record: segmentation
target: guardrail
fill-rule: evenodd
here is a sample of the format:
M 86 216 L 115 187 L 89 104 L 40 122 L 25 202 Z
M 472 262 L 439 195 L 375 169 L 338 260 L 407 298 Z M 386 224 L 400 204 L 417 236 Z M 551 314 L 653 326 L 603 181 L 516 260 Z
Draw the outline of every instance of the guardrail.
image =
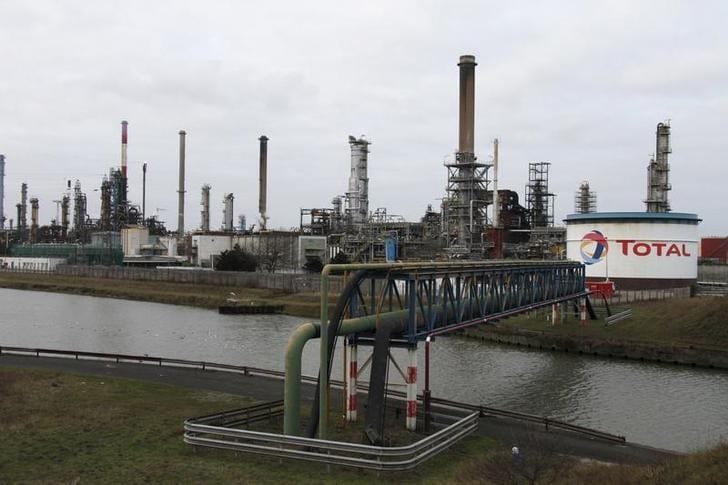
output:
M 184 424 L 184 442 L 190 445 L 208 447 L 243 452 L 343 466 L 382 471 L 402 471 L 414 468 L 478 429 L 479 413 L 472 413 L 447 427 L 410 445 L 395 447 L 383 447 L 270 433 L 243 429 L 232 428 L 233 424 L 265 419 L 283 413 L 283 401 L 278 401 L 250 408 L 244 408 L 219 414 L 187 419 Z
M 44 356 L 58 356 L 77 359 L 84 358 L 98 360 L 108 360 L 120 363 L 137 363 L 184 368 L 195 368 L 206 371 L 218 371 L 239 373 L 248 376 L 255 375 L 280 379 L 284 379 L 284 372 L 247 366 L 169 358 L 155 357 L 144 355 L 116 354 L 67 350 L 17 347 L 13 346 L 0 346 L 0 356 L 4 353 L 33 355 L 37 357 Z M 465 410 L 476 411 L 483 416 L 498 416 L 525 421 L 544 424 L 547 429 L 551 427 L 570 431 L 614 442 L 626 442 L 625 437 L 575 425 L 546 417 L 504 410 L 480 405 L 476 405 L 431 397 L 431 402 L 442 406 Z M 388 395 L 400 398 L 406 398 L 405 392 L 394 390 L 387 390 Z M 302 381 L 314 384 L 318 382 L 316 377 L 308 376 L 302 376 Z M 336 380 L 330 380 L 331 387 L 342 388 L 343 382 Z M 363 391 L 368 391 L 368 386 L 360 384 L 356 387 Z M 422 401 L 422 396 L 417 396 L 418 401 Z
M 546 417 L 494 408 L 486 406 L 461 403 L 433 397 L 430 402 L 438 405 L 478 411 L 481 416 L 497 416 L 520 420 L 544 425 L 546 429 L 553 428 L 565 430 L 587 435 L 612 442 L 625 443 L 627 438 L 620 436 L 556 420 Z
M 631 308 L 630 309 L 614 314 L 605 318 L 605 326 L 610 326 L 618 322 L 632 317 L 633 316 Z

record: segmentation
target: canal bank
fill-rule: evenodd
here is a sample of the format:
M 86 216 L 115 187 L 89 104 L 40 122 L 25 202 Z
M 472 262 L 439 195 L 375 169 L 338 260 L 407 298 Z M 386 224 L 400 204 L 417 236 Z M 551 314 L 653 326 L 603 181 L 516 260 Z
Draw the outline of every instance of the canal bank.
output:
M 602 339 L 564 335 L 550 332 L 527 329 L 510 326 L 489 325 L 478 328 L 477 331 L 467 330 L 462 333 L 464 337 L 493 343 L 510 345 L 548 351 L 582 354 L 604 357 L 703 367 L 707 368 L 728 369 L 728 351 L 724 350 L 693 345 L 665 344 L 657 342 L 646 343 L 637 341 Z

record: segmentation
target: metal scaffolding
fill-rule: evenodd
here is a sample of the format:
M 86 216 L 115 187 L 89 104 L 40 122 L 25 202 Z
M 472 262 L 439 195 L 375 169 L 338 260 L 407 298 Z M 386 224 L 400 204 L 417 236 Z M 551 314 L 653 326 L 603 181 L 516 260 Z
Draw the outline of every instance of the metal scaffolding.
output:
M 549 172 L 550 162 L 533 162 L 529 164 L 529 181 L 526 187 L 526 204 L 531 228 L 548 227 L 553 226 L 554 220 L 554 194 L 549 192 Z
M 455 163 L 444 163 L 448 171 L 447 186 L 447 198 L 444 204 L 446 211 L 446 231 L 448 239 L 448 249 L 452 256 L 482 255 L 485 246 L 484 237 L 487 220 L 486 212 L 489 201 L 487 192 L 488 184 L 487 172 L 492 165 L 478 162 L 476 156 L 471 153 L 456 153 Z
M 575 198 L 574 209 L 575 213 L 592 213 L 597 211 L 597 193 L 590 189 L 589 181 L 583 181 L 575 194 Z

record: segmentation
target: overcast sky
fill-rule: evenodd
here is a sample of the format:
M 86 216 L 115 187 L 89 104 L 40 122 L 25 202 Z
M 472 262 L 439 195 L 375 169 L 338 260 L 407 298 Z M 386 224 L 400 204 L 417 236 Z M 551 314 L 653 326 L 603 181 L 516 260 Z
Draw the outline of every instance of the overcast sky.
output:
M 445 190 L 446 171 L 442 161 L 456 150 L 457 136 L 458 56 L 476 55 L 476 151 L 482 160 L 490 158 L 492 138 L 500 138 L 500 186 L 523 194 L 530 161 L 551 161 L 551 190 L 556 193 L 556 220 L 573 211 L 574 192 L 584 179 L 597 191 L 599 211 L 644 211 L 646 166 L 655 148 L 655 124 L 669 118 L 672 124 L 671 199 L 673 211 L 698 213 L 703 219 L 701 234 L 725 235 L 727 202 L 726 123 L 728 116 L 728 2 L 622 1 L 613 2 L 375 1 L 360 2 L 120 1 L 0 1 L 0 152 L 6 155 L 5 216 L 14 220 L 21 182 L 28 182 L 30 195 L 39 197 L 41 224 L 53 218 L 67 179 L 80 180 L 88 195 L 90 215 L 97 218 L 102 175 L 120 164 L 120 121 L 129 120 L 129 197 L 141 206 L 141 163 L 147 161 L 147 214 L 158 213 L 170 229 L 176 229 L 178 130 L 187 130 L 186 229 L 196 228 L 200 220 L 200 186 L 212 185 L 212 227 L 221 226 L 223 193 L 234 192 L 236 214 L 246 214 L 249 224 L 257 219 L 258 136 L 270 137 L 268 203 L 271 227 L 298 227 L 300 207 L 330 207 L 331 198 L 346 191 L 350 162 L 347 136 L 365 134 L 372 143 L 369 162 L 370 208 L 386 207 L 388 212 L 418 221 L 429 202 L 437 206 Z

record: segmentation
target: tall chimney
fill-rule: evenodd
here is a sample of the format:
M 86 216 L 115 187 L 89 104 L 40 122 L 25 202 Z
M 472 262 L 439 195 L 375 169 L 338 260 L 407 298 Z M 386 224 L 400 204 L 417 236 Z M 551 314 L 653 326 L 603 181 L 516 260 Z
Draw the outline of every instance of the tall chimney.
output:
M 185 140 L 186 132 L 183 130 L 179 130 L 179 173 L 178 206 L 178 236 L 180 237 L 184 236 L 184 216 L 185 172 Z
M 459 118 L 459 141 L 458 152 L 474 154 L 474 98 L 475 94 L 474 85 L 474 75 L 476 63 L 473 55 L 462 55 L 458 64 L 460 69 Z
M 259 139 L 260 143 L 259 168 L 259 209 L 260 217 L 259 226 L 261 231 L 267 230 L 267 145 L 268 137 L 262 135 Z
M 31 218 L 30 241 L 32 243 L 36 243 L 38 238 L 38 218 L 39 202 L 38 198 L 34 197 L 30 199 L 31 209 Z
M 146 225 L 146 215 L 145 211 L 146 205 L 146 179 L 147 167 L 147 163 L 145 162 L 142 167 L 143 173 L 143 187 L 142 210 L 142 223 Z
M 21 207 L 20 220 L 18 221 L 18 225 L 23 233 L 27 230 L 27 183 L 21 183 Z
M 127 129 L 128 121 L 121 121 L 122 128 L 121 139 L 121 169 L 122 177 L 126 180 L 127 174 Z
M 0 230 L 4 229 L 5 219 L 6 221 L 4 210 L 4 195 L 5 159 L 5 155 L 0 154 Z
M 208 184 L 203 184 L 201 191 L 201 204 L 202 208 L 201 213 L 201 230 L 204 232 L 209 232 L 210 228 L 210 192 L 211 186 Z
M 22 206 L 21 202 L 16 204 L 17 216 L 16 215 L 17 222 L 16 226 L 17 228 L 19 241 L 23 242 L 23 233 L 21 224 L 22 216 Z
M 498 151 L 499 147 L 499 141 L 496 137 L 493 142 L 493 148 L 494 152 L 493 157 L 493 194 L 492 198 L 493 210 L 493 216 L 492 227 L 496 228 L 500 227 L 500 204 L 498 190 L 498 167 L 499 161 L 498 159 L 499 155 Z

